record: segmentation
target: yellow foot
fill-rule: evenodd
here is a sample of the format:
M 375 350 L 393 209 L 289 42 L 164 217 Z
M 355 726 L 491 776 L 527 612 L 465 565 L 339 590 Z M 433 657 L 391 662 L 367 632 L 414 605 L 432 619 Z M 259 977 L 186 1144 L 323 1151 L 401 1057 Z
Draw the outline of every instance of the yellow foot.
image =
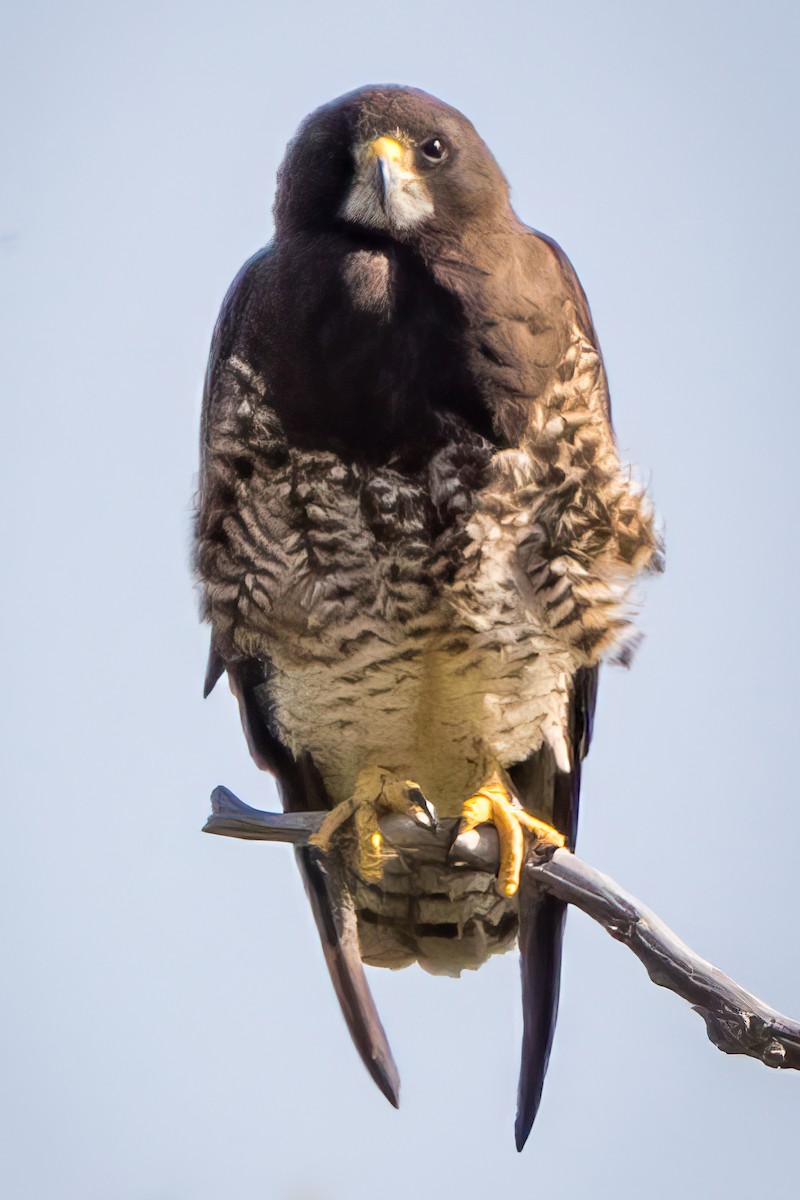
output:
M 337 805 L 325 818 L 318 831 L 309 839 L 311 844 L 325 850 L 329 848 L 333 836 L 352 816 L 355 824 L 358 844 L 359 874 L 368 882 L 381 882 L 386 854 L 383 837 L 379 825 L 380 815 L 391 812 L 399 812 L 410 816 L 423 827 L 434 829 L 438 823 L 435 811 L 417 784 L 410 780 L 403 780 L 384 768 L 371 767 L 359 772 L 351 798 Z
M 524 851 L 524 840 L 523 829 L 535 835 L 537 839 L 547 841 L 561 848 L 567 843 L 565 837 L 548 824 L 532 816 L 513 799 L 499 776 L 495 774 L 472 796 L 464 803 L 459 834 L 475 829 L 480 824 L 493 823 L 497 830 L 500 849 L 500 861 L 498 873 L 498 887 L 505 896 L 513 896 L 518 890 Z

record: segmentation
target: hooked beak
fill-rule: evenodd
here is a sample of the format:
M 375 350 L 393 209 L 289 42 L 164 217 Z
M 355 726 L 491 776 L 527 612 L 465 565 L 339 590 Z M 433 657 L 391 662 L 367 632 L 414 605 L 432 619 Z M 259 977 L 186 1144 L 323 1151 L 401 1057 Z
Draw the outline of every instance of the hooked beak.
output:
M 433 214 L 433 204 L 425 182 L 415 170 L 412 147 L 388 136 L 381 136 L 361 147 L 356 153 L 356 170 L 354 183 L 340 213 L 346 218 L 373 229 L 404 230 L 411 229 Z
M 380 137 L 369 145 L 367 153 L 375 162 L 376 180 L 379 189 L 382 207 L 387 214 L 391 208 L 395 194 L 402 190 L 405 184 L 417 179 L 416 174 L 413 170 L 410 151 L 394 139 L 387 137 Z

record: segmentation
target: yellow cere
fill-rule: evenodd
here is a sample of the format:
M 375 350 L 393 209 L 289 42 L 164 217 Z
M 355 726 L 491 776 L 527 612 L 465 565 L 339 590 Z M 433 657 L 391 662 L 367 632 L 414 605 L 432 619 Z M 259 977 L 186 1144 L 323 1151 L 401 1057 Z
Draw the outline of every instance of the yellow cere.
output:
M 377 158 L 382 158 L 393 163 L 401 164 L 406 156 L 406 150 L 400 143 L 393 139 L 388 137 L 380 137 L 371 143 L 370 150 Z

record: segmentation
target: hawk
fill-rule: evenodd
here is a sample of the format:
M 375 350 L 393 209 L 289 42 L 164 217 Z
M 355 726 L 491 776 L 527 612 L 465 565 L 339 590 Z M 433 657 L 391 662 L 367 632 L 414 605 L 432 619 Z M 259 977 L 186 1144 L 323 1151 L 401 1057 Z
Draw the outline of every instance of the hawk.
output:
M 462 113 L 420 90 L 370 85 L 312 112 L 289 145 L 277 181 L 274 240 L 245 263 L 226 296 L 213 337 L 204 398 L 194 560 L 212 640 L 205 694 L 226 671 L 254 760 L 275 776 L 285 810 L 330 810 L 317 836 L 298 855 L 335 986 L 356 1044 L 379 1087 L 397 1103 L 396 1071 L 359 960 L 394 968 L 416 962 L 430 971 L 455 974 L 514 944 L 518 931 L 518 889 L 525 834 L 575 845 L 582 759 L 589 745 L 600 660 L 628 658 L 634 643 L 630 591 L 639 574 L 660 567 L 661 552 L 650 502 L 620 460 L 612 428 L 604 368 L 587 301 L 568 258 L 550 238 L 523 225 L 511 208 L 507 182 L 487 146 Z M 555 1023 L 565 906 L 542 894 L 521 933 L 525 1025 L 516 1137 L 522 1147 L 537 1111 Z M 423 825 L 454 816 L 464 830 L 492 821 L 498 830 L 501 862 L 497 880 L 445 864 L 391 875 L 381 816 L 405 811 Z

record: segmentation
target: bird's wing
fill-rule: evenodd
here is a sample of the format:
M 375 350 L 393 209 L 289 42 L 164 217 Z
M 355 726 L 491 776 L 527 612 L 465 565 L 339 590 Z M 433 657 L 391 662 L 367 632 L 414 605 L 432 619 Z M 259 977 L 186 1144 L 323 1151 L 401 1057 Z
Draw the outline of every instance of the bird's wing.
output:
M 248 340 L 254 319 L 263 317 L 265 293 L 269 288 L 270 247 L 250 258 L 235 279 L 224 301 L 213 335 L 205 384 L 201 428 L 201 463 L 197 511 L 196 540 L 199 572 L 204 579 L 214 578 L 215 526 L 236 509 L 237 413 L 264 389 L 262 364 L 249 361 Z M 370 1075 L 393 1105 L 398 1105 L 399 1075 L 367 982 L 359 950 L 356 913 L 336 849 L 323 853 L 309 846 L 296 850 L 297 862 L 312 909 L 332 982 L 353 1040 Z M 238 704 L 244 732 L 254 762 L 275 777 L 284 811 L 309 811 L 330 808 L 330 801 L 310 755 L 295 756 L 278 737 L 268 699 L 269 660 L 244 656 L 234 646 L 227 630 L 215 620 L 213 590 L 206 589 L 204 614 L 212 623 L 212 640 L 203 694 L 207 695 L 225 671 Z M 234 577 L 246 573 L 246 562 L 233 565 Z
M 587 664 L 574 676 L 567 731 L 568 772 L 558 770 L 548 746 L 508 771 L 520 801 L 563 833 L 573 849 L 577 832 L 582 760 L 588 751 L 596 698 L 598 657 L 623 626 L 623 618 L 607 619 L 613 599 L 605 592 L 596 614 L 589 613 L 579 586 L 600 552 L 625 574 L 624 556 L 634 559 L 638 545 L 619 547 L 629 532 L 646 547 L 655 544 L 650 523 L 640 518 L 635 495 L 630 506 L 640 520 L 626 526 L 626 514 L 613 508 L 625 494 L 613 432 L 606 376 L 588 303 L 574 269 L 556 242 L 532 232 L 525 237 L 527 295 L 531 305 L 531 355 L 544 369 L 536 378 L 539 394 L 533 401 L 534 416 L 526 436 L 540 460 L 540 496 L 549 488 L 551 492 L 537 515 L 537 539 L 534 551 L 521 546 L 520 562 L 537 593 L 540 613 L 553 613 L 552 634 L 583 652 Z M 561 954 L 566 905 L 525 882 L 524 873 L 520 893 L 520 943 L 524 1029 L 516 1127 L 517 1148 L 523 1147 L 538 1110 L 555 1027 L 559 994 Z M 577 585 L 574 589 L 569 577 L 549 571 L 549 563 L 559 556 L 562 563 L 574 554 Z M 571 417 L 576 428 L 589 433 L 567 434 Z M 547 443 L 548 428 L 557 429 L 553 445 Z M 597 579 L 606 578 L 605 565 L 597 567 Z

